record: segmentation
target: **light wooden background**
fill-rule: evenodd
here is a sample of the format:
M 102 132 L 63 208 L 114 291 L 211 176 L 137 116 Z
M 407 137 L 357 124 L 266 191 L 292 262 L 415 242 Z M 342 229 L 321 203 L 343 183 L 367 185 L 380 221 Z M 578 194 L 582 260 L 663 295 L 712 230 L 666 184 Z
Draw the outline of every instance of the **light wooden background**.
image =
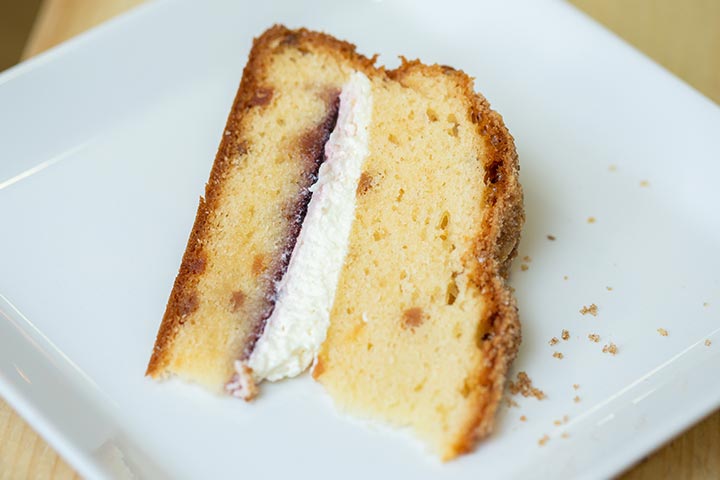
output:
M 720 103 L 720 0 L 570 0 L 576 5 L 715 101 Z M 621 477 L 626 480 L 654 480 L 663 478 L 692 479 L 720 479 L 720 410 L 641 462 Z M 0 479 L 48 478 L 65 480 L 79 478 L 72 469 L 6 404 L 0 399 Z M 44 0 L 23 55 L 27 58 L 46 49 L 138 4 L 144 0 Z

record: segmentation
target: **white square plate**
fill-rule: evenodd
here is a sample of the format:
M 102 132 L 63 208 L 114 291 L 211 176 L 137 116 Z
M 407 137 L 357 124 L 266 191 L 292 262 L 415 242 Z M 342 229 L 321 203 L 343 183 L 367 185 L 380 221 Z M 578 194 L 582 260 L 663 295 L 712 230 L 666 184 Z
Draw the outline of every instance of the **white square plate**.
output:
M 555 1 L 453 2 L 395 0 L 338 2 L 329 0 L 242 2 L 177 0 L 149 4 L 0 75 L 0 392 L 83 476 L 99 478 L 276 478 L 304 473 L 315 478 L 398 478 L 601 477 L 614 474 L 720 405 L 720 255 L 720 192 L 720 109 L 569 6 Z M 524 370 L 548 396 L 544 401 L 518 397 L 519 407 L 501 407 L 496 432 L 474 453 L 443 466 L 404 433 L 367 425 L 337 414 L 320 387 L 307 377 L 268 387 L 254 404 L 214 397 L 190 385 L 153 383 L 142 375 L 253 36 L 276 22 L 325 30 L 394 65 L 398 54 L 462 68 L 477 78 L 476 85 L 504 117 L 520 153 L 527 214 L 520 255 L 532 257 L 524 271 L 518 258 L 511 277 L 519 302 L 525 338 L 513 373 Z M 572 338 L 551 347 L 547 341 L 567 328 Z M 579 315 L 580 307 L 597 303 L 599 316 Z M 619 346 L 616 357 L 601 351 L 609 341 Z M 600 334 L 600 344 L 588 341 L 588 333 Z

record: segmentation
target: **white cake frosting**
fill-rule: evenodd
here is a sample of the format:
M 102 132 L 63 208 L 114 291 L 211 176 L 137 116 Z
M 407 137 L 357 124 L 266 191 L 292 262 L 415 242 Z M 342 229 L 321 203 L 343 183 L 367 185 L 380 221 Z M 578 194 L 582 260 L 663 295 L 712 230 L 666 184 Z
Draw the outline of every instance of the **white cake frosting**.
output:
M 236 368 L 239 377 L 247 375 L 245 366 L 250 366 L 255 383 L 265 379 L 273 381 L 300 374 L 313 362 L 326 335 L 340 272 L 346 256 L 356 203 L 356 192 L 364 161 L 368 154 L 368 131 L 372 110 L 371 84 L 368 78 L 360 72 L 354 72 L 341 91 L 337 123 L 325 147 L 325 160 L 320 167 L 317 182 L 309 188 L 312 194 L 305 217 L 285 274 L 278 284 L 275 307 L 247 362 L 237 362 Z M 235 382 L 235 395 L 244 396 L 239 382 Z

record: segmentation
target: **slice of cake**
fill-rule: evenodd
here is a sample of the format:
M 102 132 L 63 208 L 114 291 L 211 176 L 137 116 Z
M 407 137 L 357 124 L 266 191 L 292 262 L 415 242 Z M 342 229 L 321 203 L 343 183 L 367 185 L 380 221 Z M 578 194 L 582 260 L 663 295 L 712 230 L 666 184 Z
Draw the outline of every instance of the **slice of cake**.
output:
M 298 375 L 315 362 L 313 373 L 343 410 L 411 427 L 446 459 L 468 450 L 490 430 L 507 369 L 521 341 L 516 307 L 503 278 L 516 251 L 523 214 L 516 151 L 501 119 L 472 88 L 472 79 L 449 67 L 408 62 L 392 72 L 374 66 L 374 61 L 356 53 L 354 46 L 320 33 L 275 26 L 255 40 L 166 310 L 147 373 L 156 378 L 175 376 L 247 399 L 255 397 L 260 382 Z
M 277 25 L 255 40 L 214 164 L 162 322 L 147 373 L 156 379 L 174 375 L 221 392 L 226 390 L 241 397 L 252 398 L 258 381 L 299 374 L 311 364 L 325 335 L 332 298 L 322 285 L 302 280 L 308 268 L 315 270 L 314 280 L 336 285 L 342 258 L 336 259 L 335 276 L 323 274 L 325 253 L 337 246 L 344 257 L 344 249 L 333 236 L 317 236 L 317 226 L 300 238 L 312 197 L 324 198 L 310 191 L 330 193 L 334 186 L 316 185 L 329 136 L 337 124 L 341 88 L 352 78 L 355 91 L 370 88 L 366 75 L 374 74 L 371 60 L 356 54 L 353 46 L 314 32 L 291 31 Z M 315 300 L 313 305 L 297 305 L 309 291 L 326 296 Z M 307 308 L 326 310 L 320 324 L 308 318 Z M 353 212 L 340 211 L 345 230 L 349 233 Z M 315 225 L 328 219 L 316 207 L 310 218 Z M 353 203 L 357 180 L 349 179 Z M 328 171 L 328 179 L 337 172 Z
M 508 365 L 514 357 L 521 338 L 515 303 L 503 278 L 516 251 L 523 215 L 521 190 L 517 180 L 518 166 L 513 142 L 502 121 L 483 98 L 473 93 L 471 79 L 464 73 L 445 67 L 404 62 L 402 66 L 373 82 L 373 119 L 369 132 L 370 146 L 358 191 L 356 213 L 346 261 L 340 277 L 328 332 L 313 372 L 341 408 L 365 416 L 379 417 L 395 424 L 409 426 L 432 445 L 445 460 L 472 449 L 477 439 L 489 432 L 502 392 Z

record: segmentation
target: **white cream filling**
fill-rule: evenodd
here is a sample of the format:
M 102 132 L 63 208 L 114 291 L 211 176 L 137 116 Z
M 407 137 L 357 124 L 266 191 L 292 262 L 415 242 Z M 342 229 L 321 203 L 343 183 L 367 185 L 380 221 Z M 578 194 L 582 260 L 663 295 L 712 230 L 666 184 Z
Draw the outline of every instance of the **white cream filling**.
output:
M 320 167 L 317 182 L 310 187 L 312 197 L 285 274 L 278 286 L 275 308 L 247 363 L 253 372 L 254 380 L 258 382 L 264 379 L 273 381 L 300 374 L 313 362 L 326 336 L 340 272 L 346 256 L 356 203 L 356 192 L 364 161 L 368 154 L 368 131 L 372 110 L 371 84 L 367 77 L 359 72 L 355 72 L 341 90 L 337 124 L 325 146 L 325 160 Z M 245 374 L 242 365 L 235 365 L 239 375 Z

